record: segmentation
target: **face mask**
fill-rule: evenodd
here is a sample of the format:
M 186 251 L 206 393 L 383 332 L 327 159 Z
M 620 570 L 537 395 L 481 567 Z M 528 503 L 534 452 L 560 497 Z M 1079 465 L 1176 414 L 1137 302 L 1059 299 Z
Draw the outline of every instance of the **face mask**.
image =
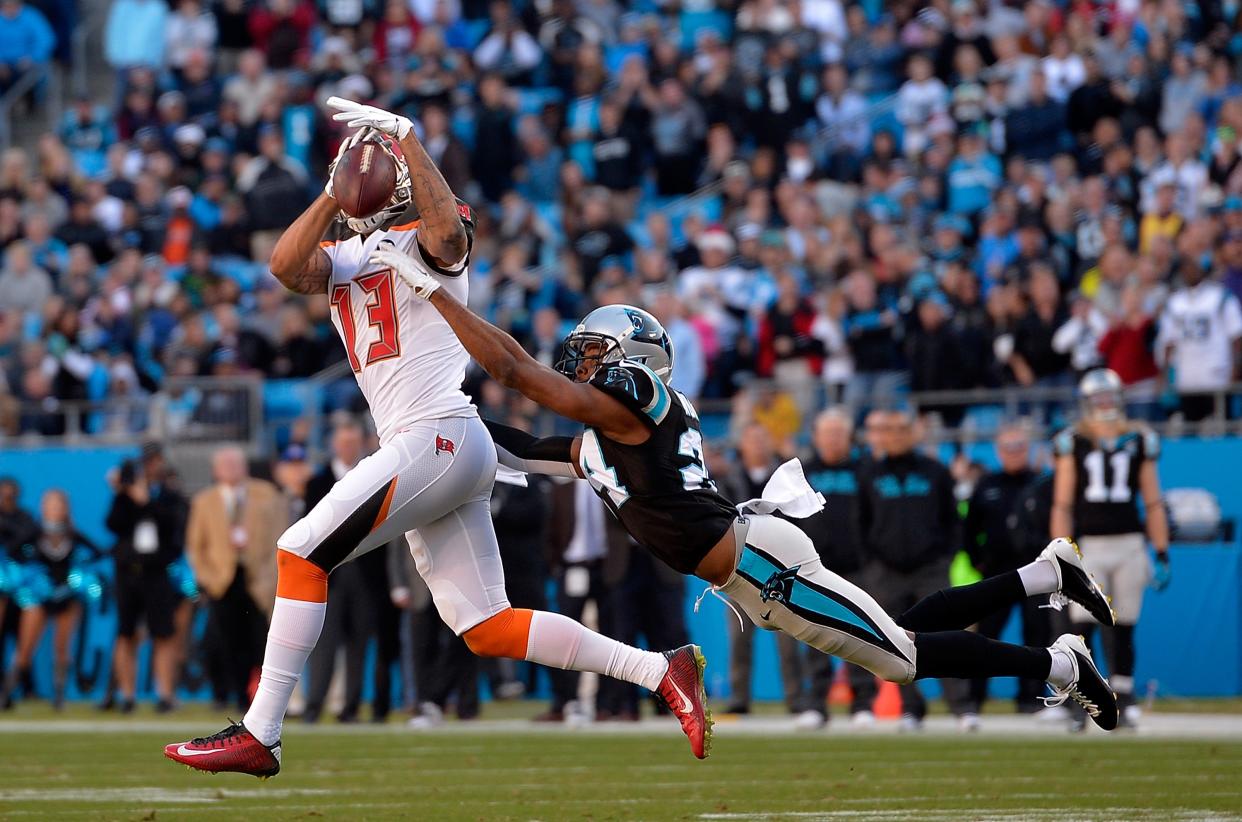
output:
M 64 533 L 66 529 L 66 524 L 62 522 L 53 522 L 49 523 L 45 523 L 43 527 L 44 532 L 49 535 L 58 536 Z

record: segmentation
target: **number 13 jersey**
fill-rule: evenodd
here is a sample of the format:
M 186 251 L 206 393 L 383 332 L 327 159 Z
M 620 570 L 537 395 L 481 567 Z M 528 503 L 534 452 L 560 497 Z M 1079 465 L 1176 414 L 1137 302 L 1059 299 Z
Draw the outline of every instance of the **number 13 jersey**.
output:
M 364 236 L 356 234 L 340 241 L 320 244 L 333 263 L 328 290 L 332 321 L 346 349 L 348 360 L 373 416 L 381 444 L 414 422 L 452 417 L 475 417 L 478 411 L 461 389 L 470 357 L 440 313 L 426 301 L 415 298 L 408 285 L 390 270 L 370 263 L 369 256 L 382 245 L 406 253 L 441 283 L 441 287 L 464 305 L 468 296 L 468 257 L 452 270 L 442 269 L 426 258 L 417 242 L 418 223 L 415 218 L 403 223 L 404 215 L 391 226 Z
M 1144 462 L 1159 458 L 1159 437 L 1147 426 L 1135 426 L 1112 440 L 1091 438 L 1075 428 L 1065 429 L 1053 439 L 1057 456 L 1073 455 L 1076 478 L 1073 518 L 1076 536 L 1100 536 L 1143 532 L 1143 525 L 1138 506 L 1140 495 L 1140 473 Z
M 627 360 L 601 366 L 590 383 L 623 404 L 645 423 L 651 436 L 636 446 L 619 443 L 588 427 L 583 435 L 579 464 L 584 476 L 617 517 L 633 539 L 678 572 L 690 575 L 738 517 L 737 509 L 719 494 L 705 467 L 698 416 L 689 399 L 666 386 L 645 364 Z

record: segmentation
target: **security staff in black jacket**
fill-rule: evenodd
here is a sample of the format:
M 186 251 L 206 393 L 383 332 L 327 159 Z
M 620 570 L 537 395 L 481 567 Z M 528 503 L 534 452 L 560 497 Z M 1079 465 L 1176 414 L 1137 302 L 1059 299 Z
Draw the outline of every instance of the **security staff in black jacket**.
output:
M 883 451 L 861 469 L 860 496 L 865 540 L 871 561 L 867 568 L 868 589 L 891 615 L 901 614 L 921 599 L 947 586 L 949 565 L 960 544 L 960 520 L 953 491 L 955 484 L 947 468 L 936 460 L 916 452 L 915 420 L 911 414 L 900 410 L 868 415 L 868 439 Z M 914 683 L 901 687 L 904 723 L 907 729 L 918 729 L 927 709 L 919 688 Z
M 157 710 L 164 713 L 173 707 L 176 672 L 180 651 L 176 643 L 175 612 L 183 597 L 170 578 L 169 567 L 184 555 L 189 505 L 172 478 L 158 443 L 144 444 L 140 460 L 123 462 L 115 476 L 116 490 L 105 524 L 117 539 L 113 552 L 115 564 L 118 613 L 117 640 L 112 658 L 118 694 L 117 707 L 124 713 L 132 711 L 136 688 L 138 628 L 143 621 L 152 640 L 153 669 L 157 692 Z
M 808 518 L 790 521 L 803 529 L 812 540 L 825 566 L 858 586 L 866 583 L 861 574 L 867 555 L 862 530 L 859 478 L 863 455 L 853 446 L 853 422 L 850 414 L 837 407 L 821 412 L 814 422 L 812 439 L 815 455 L 804 462 L 804 473 L 810 485 L 824 497 L 825 507 L 820 513 Z M 877 690 L 875 675 L 856 665 L 846 663 L 846 671 L 852 692 L 851 713 L 853 724 L 868 725 L 874 722 L 872 706 Z M 808 647 L 807 666 L 811 681 L 811 709 L 819 712 L 826 723 L 827 717 L 826 701 L 833 677 L 833 657 Z
M 1031 444 L 1025 428 L 1017 423 L 1002 428 L 996 437 L 995 448 L 1000 470 L 984 475 L 976 485 L 970 498 L 963 522 L 965 547 L 975 567 L 985 578 L 1013 570 L 1033 560 L 1047 541 L 1026 541 L 1021 528 L 1022 506 L 1028 490 L 1039 474 L 1031 467 L 1030 452 Z M 1028 598 L 1018 605 L 1022 619 L 1024 644 L 1032 646 L 1047 645 L 1052 639 L 1047 609 L 1040 608 L 1041 598 Z M 1016 700 L 1019 712 L 1033 712 L 1039 708 L 1038 698 L 1045 688 L 1042 681 L 1020 680 Z M 1012 608 L 997 612 L 978 624 L 978 632 L 991 638 L 998 638 L 1012 612 Z M 987 696 L 987 679 L 972 681 L 970 693 L 973 711 L 977 713 Z
M 761 497 L 763 489 L 780 463 L 770 434 L 761 424 L 752 421 L 742 428 L 738 438 L 737 455 L 731 471 L 711 472 L 722 494 L 728 499 L 738 503 Z M 757 632 L 750 628 L 743 629 L 739 621 L 730 614 L 727 622 L 730 640 L 729 679 L 731 696 L 725 713 L 745 714 L 750 712 L 754 638 Z M 775 636 L 785 702 L 790 713 L 800 715 L 808 710 L 808 700 L 804 688 L 804 659 L 801 645 L 789 635 L 779 631 Z

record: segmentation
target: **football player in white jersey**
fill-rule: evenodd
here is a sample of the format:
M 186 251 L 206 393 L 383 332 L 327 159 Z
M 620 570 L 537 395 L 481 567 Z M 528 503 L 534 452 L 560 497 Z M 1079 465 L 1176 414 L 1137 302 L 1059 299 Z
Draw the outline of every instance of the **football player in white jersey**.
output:
M 497 462 L 495 445 L 461 386 L 469 356 L 441 315 L 388 267 L 370 262 L 376 250 L 397 250 L 456 299 L 465 301 L 473 224 L 470 208 L 456 199 L 419 141 L 408 118 L 339 98 L 329 99 L 338 119 L 359 130 L 341 149 L 365 140 L 388 152 L 386 137 L 400 147 L 398 185 L 389 206 L 370 218 L 346 220 L 346 236 L 332 243 L 321 240 L 339 216 L 331 185 L 285 232 L 272 253 L 271 272 L 292 292 L 329 295 L 333 320 L 378 427 L 380 448 L 339 480 L 326 497 L 279 538 L 277 591 L 259 686 L 244 719 L 215 734 L 165 746 L 165 756 L 200 770 L 240 772 L 266 778 L 279 772 L 282 722 L 290 697 L 323 626 L 330 572 L 339 565 L 404 534 L 441 617 L 478 655 L 507 657 L 612 676 L 653 690 L 674 707 L 696 756 L 704 758 L 710 738 L 701 653 L 694 645 L 663 653 L 639 650 L 602 636 L 559 614 L 511 608 L 506 596 L 501 561 L 489 509 Z

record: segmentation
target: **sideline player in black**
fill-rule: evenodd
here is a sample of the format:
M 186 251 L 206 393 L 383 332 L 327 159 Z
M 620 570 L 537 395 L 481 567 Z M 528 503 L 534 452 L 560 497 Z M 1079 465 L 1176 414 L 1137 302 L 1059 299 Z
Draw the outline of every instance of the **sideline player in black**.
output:
M 1020 526 L 1021 505 L 1028 488 L 1039 476 L 1031 464 L 1031 444 L 1026 425 L 1019 422 L 1003 425 L 996 435 L 995 448 L 999 469 L 984 475 L 974 487 L 963 518 L 965 548 L 975 568 L 986 577 L 1020 567 L 1030 561 L 1047 541 L 1047 537 L 1038 543 L 1028 543 Z M 1035 597 L 1020 604 L 1018 610 L 1022 623 L 1022 636 L 1025 644 L 1041 644 L 1051 639 L 1051 625 L 1048 612 Z M 1039 707 L 1038 699 L 1043 684 L 1034 680 L 1019 680 L 1016 700 L 1019 713 L 1034 713 Z M 1014 609 L 1005 607 L 979 622 L 978 631 L 997 639 Z M 976 714 L 987 697 L 987 680 L 971 682 L 971 698 Z
M 1133 696 L 1135 659 L 1134 632 L 1140 613 L 1144 592 L 1150 581 L 1159 590 L 1169 583 L 1169 529 L 1158 476 L 1159 438 L 1149 427 L 1125 418 L 1121 379 L 1110 369 L 1096 369 L 1083 376 L 1079 388 L 1082 420 L 1054 437 L 1056 464 L 1050 532 L 1076 534 L 1086 567 L 1112 599 L 1116 620 L 1109 652 L 1110 685 L 1118 696 L 1124 726 L 1133 725 L 1138 716 Z M 1090 637 L 1093 627 L 1090 614 L 1075 606 L 1069 612 L 1078 634 Z M 1155 551 L 1156 567 L 1153 571 L 1146 548 L 1144 530 Z M 1141 496 L 1146 514 L 1145 526 L 1137 504 Z
M 925 677 L 1023 676 L 1048 680 L 1057 704 L 1073 698 L 1107 731 L 1117 725 L 1116 700 L 1078 636 L 1064 635 L 1048 649 L 1005 644 L 962 629 L 999 608 L 1030 596 L 1060 592 L 1111 622 L 1108 602 L 1083 569 L 1072 542 L 1054 539 L 1039 559 L 1013 572 L 927 596 L 895 621 L 867 593 L 824 567 L 810 539 L 793 524 L 769 514 L 774 509 L 794 513 L 795 507 L 781 504 L 817 496 L 807 485 L 795 461 L 778 471 L 783 493 L 769 485 L 769 500 L 753 501 L 739 509 L 719 495 L 704 466 L 698 416 L 688 398 L 668 387 L 674 355 L 664 327 L 647 311 L 624 305 L 605 306 L 589 314 L 567 339 L 559 372 L 534 361 L 512 337 L 473 314 L 404 254 L 382 249 L 372 254 L 371 263 L 389 267 L 441 313 L 469 353 L 495 379 L 545 407 L 587 426 L 581 437 L 541 438 L 489 423 L 503 464 L 529 472 L 585 477 L 637 542 L 674 569 L 706 580 L 740 606 L 760 628 L 783 631 L 824 652 L 858 664 L 888 680 L 903 684 Z

